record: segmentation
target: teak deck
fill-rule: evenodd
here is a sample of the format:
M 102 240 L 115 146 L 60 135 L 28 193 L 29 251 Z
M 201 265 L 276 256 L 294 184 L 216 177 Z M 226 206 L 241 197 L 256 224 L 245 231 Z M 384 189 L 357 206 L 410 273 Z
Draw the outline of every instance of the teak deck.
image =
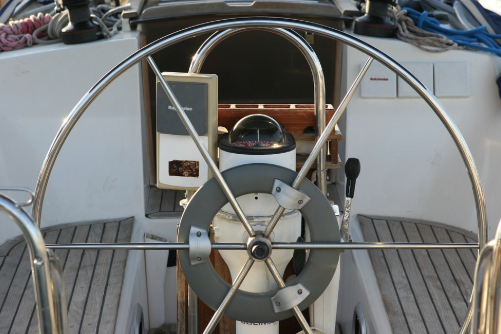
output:
M 54 251 L 59 259 L 63 273 L 66 297 L 68 305 L 68 320 L 70 333 L 114 333 L 125 267 L 128 251 L 124 250 L 103 250 L 59 249 Z M 0 246 L 0 333 L 38 333 L 38 321 L 35 309 L 35 303 L 28 250 L 23 238 L 19 237 Z M 129 242 L 131 237 L 133 218 L 112 221 L 98 222 L 90 224 L 71 226 L 67 225 L 61 228 L 53 227 L 43 230 L 46 244 L 89 243 L 112 243 Z
M 370 250 L 369 254 L 392 328 L 394 333 L 428 333 L 432 334 L 447 333 L 458 334 L 465 319 L 473 283 L 477 251 L 469 249 L 401 250 Z M 365 241 L 429 243 L 476 243 L 476 237 L 470 233 L 453 227 L 427 222 L 411 222 L 393 218 L 370 217 L 359 215 L 358 217 Z
M 185 199 L 185 190 L 163 190 L 152 186 L 149 191 L 149 196 L 146 211 L 146 216 L 149 218 L 158 218 L 177 217 L 181 217 L 183 209 L 179 204 L 180 200 Z

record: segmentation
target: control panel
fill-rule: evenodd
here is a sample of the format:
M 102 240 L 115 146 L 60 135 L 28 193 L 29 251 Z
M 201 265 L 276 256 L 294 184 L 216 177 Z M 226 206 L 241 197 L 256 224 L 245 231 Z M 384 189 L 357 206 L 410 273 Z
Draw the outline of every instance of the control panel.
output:
M 157 167 L 157 187 L 161 189 L 179 189 L 194 190 L 201 186 L 211 177 L 208 166 L 185 127 L 170 100 L 157 79 L 157 112 L 156 117 Z M 167 72 L 162 74 L 212 157 L 214 160 L 217 154 L 217 123 L 218 102 L 217 91 L 218 79 L 216 75 L 206 74 L 173 73 Z

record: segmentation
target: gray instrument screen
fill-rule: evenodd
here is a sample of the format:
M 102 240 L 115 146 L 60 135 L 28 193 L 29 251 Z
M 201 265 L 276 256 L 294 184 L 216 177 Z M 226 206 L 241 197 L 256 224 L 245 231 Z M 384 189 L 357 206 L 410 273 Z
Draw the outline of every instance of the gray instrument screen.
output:
M 186 82 L 168 82 L 169 86 L 178 100 L 199 135 L 207 135 L 207 130 L 208 89 L 208 85 L 204 83 Z M 189 135 L 176 111 L 160 84 L 161 83 L 157 83 L 157 131 L 164 134 L 181 135 Z

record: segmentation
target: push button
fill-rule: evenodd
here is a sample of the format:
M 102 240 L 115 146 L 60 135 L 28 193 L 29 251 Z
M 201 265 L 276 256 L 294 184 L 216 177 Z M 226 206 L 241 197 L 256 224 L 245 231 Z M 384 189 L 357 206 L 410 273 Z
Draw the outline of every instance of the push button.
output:
M 465 62 L 453 62 L 447 63 L 434 63 L 435 96 L 440 97 L 470 97 L 470 82 L 469 63 Z
M 433 66 L 433 63 L 402 63 L 402 67 L 403 66 L 411 73 L 422 83 L 427 87 L 430 92 L 434 92 Z M 398 77 L 398 96 L 401 98 L 420 98 L 419 94 L 408 84 L 400 77 Z
M 373 63 L 368 70 L 362 81 L 361 86 L 361 98 L 396 98 L 397 94 L 397 78 L 396 74 L 383 65 L 379 63 Z

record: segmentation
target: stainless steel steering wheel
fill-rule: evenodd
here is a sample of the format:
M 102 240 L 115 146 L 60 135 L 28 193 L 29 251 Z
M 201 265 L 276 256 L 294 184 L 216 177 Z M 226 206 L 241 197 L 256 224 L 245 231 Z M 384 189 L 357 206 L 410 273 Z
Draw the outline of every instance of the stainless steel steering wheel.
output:
M 40 225 L 44 197 L 50 175 L 57 157 L 68 135 L 88 107 L 113 80 L 143 59 L 147 60 L 182 121 L 204 158 L 213 174 L 214 178 L 207 187 L 217 186 L 225 198 L 232 206 L 250 238 L 255 238 L 256 234 L 237 202 L 231 186 L 219 171 L 176 98 L 163 78 L 160 71 L 151 57 L 155 52 L 179 42 L 198 35 L 230 29 L 291 29 L 304 31 L 340 41 L 367 54 L 369 58 L 343 99 L 332 118 L 318 139 L 316 144 L 300 172 L 284 176 L 291 188 L 304 190 L 308 183 L 303 181 L 306 175 L 347 106 L 374 58 L 404 79 L 430 106 L 450 133 L 459 150 L 468 171 L 473 190 L 476 205 L 479 234 L 479 247 L 483 247 L 487 241 L 485 203 L 477 171 L 470 152 L 463 137 L 440 103 L 424 85 L 398 63 L 377 49 L 350 35 L 321 25 L 288 19 L 246 18 L 213 22 L 186 29 L 169 35 L 150 44 L 131 55 L 106 74 L 96 85 L 89 90 L 74 108 L 59 131 L 48 152 L 38 179 L 33 207 L 33 216 L 36 223 Z M 324 243 L 310 243 L 272 244 L 272 248 L 292 248 L 333 250 L 350 249 L 385 248 L 384 245 L 372 245 L 340 244 L 333 234 Z M 254 261 L 251 256 L 232 285 L 226 288 L 226 294 L 204 333 L 211 333 L 238 289 Z M 261 237 L 267 240 L 285 209 L 280 206 Z M 180 235 L 181 243 L 165 244 L 165 249 L 189 249 L 185 241 L 189 238 L 184 230 Z M 265 262 L 280 287 L 285 289 L 285 285 L 270 257 Z M 306 333 L 312 333 L 297 305 L 291 308 Z M 212 249 L 245 249 L 245 244 L 235 245 L 211 244 Z M 463 331 L 472 317 L 470 311 Z M 188 278 L 188 284 L 197 284 Z M 225 176 L 231 182 L 231 176 Z M 307 307 L 306 303 L 299 306 Z M 333 218 L 326 216 L 328 220 Z

